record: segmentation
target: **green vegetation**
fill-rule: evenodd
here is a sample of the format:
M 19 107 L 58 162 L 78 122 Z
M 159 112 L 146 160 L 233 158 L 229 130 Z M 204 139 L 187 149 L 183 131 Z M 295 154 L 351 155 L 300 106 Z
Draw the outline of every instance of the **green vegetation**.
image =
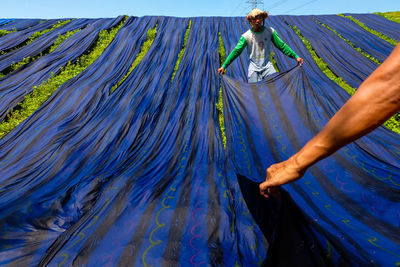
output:
M 59 36 L 50 48 L 49 53 L 53 52 L 57 47 L 67 39 L 73 35 L 81 30 L 82 29 L 78 29 L 76 30 L 67 32 L 67 33 L 63 35 L 59 35 Z
M 65 21 L 59 21 L 50 28 L 42 31 L 33 33 L 29 38 L 25 45 L 27 45 L 33 42 L 34 40 L 48 32 L 49 32 L 66 24 L 70 22 L 72 20 L 67 20 Z
M 171 80 L 171 82 L 172 82 L 174 78 L 180 64 L 182 58 L 184 54 L 186 47 L 188 38 L 190 31 L 192 19 L 191 21 L 190 19 L 188 27 L 185 34 L 183 46 L 182 47 L 179 54 L 178 55 L 178 59 L 175 65 Z
M 387 128 L 395 132 L 400 134 L 400 117 L 399 113 L 397 113 L 387 120 L 384 124 Z
M 16 32 L 16 31 L 15 27 L 12 31 L 2 30 L 0 30 L 0 37 L 1 37 L 7 34 L 14 32 Z
M 273 65 L 276 72 L 279 72 L 279 70 L 277 66 L 276 61 L 274 57 L 275 53 L 271 52 L 270 55 L 270 60 Z
M 395 11 L 391 12 L 387 12 L 383 13 L 379 12 L 373 14 L 375 14 L 385 17 L 387 19 L 391 20 L 395 22 L 400 23 L 400 11 Z
M 35 57 L 29 57 L 25 58 L 19 62 L 15 63 L 14 63 L 2 72 L 0 74 L 0 78 L 12 72 L 26 64 L 27 64 L 41 57 L 50 53 L 56 49 L 61 43 L 74 34 L 79 31 L 81 30 L 79 29 L 76 30 L 68 32 L 64 35 L 60 35 L 54 43 L 48 50 L 41 53 Z
M 68 20 L 66 21 L 59 21 L 52 26 L 51 28 L 41 31 L 33 33 L 28 39 L 27 41 L 9 50 L 13 50 L 18 49 L 31 43 L 38 38 L 48 32 L 55 29 L 60 27 L 70 22 L 72 20 Z M 7 51 L 0 51 L 0 55 L 7 53 Z
M 355 93 L 356 89 L 352 87 L 331 71 L 328 66 L 317 54 L 311 45 L 304 37 L 296 26 L 293 26 L 289 25 L 303 41 L 316 63 L 327 77 L 334 81 L 351 95 Z M 384 123 L 385 126 L 395 132 L 400 134 L 400 116 L 396 115 L 392 117 Z
M 381 64 L 381 62 L 372 56 L 365 52 L 359 47 L 358 47 L 353 43 L 345 38 L 335 30 L 331 28 L 327 25 L 317 20 L 315 21 L 324 27 L 328 29 L 334 33 L 340 38 L 350 45 L 351 46 L 360 53 L 369 59 L 377 64 Z
M 113 93 L 117 87 L 119 87 L 122 83 L 129 75 L 135 68 L 140 62 L 150 48 L 156 36 L 157 30 L 157 24 L 153 29 L 149 29 L 147 33 L 146 40 L 143 44 L 140 52 L 137 56 L 135 60 L 132 64 L 129 70 L 125 75 L 117 84 L 113 86 L 110 93 Z
M 0 138 L 6 134 L 27 118 L 36 110 L 63 84 L 80 73 L 97 59 L 112 41 L 118 31 L 126 21 L 127 16 L 123 21 L 115 27 L 109 30 L 100 31 L 98 39 L 91 49 L 83 55 L 73 64 L 69 63 L 64 67 L 61 70 L 60 74 L 56 76 L 52 75 L 50 79 L 38 86 L 35 86 L 33 91 L 25 97 L 23 101 L 7 115 L 7 117 L 0 125 Z
M 336 75 L 321 58 L 320 58 L 312 47 L 310 43 L 304 38 L 299 29 L 295 26 L 290 26 L 302 40 L 303 42 L 306 46 L 313 58 L 324 74 L 334 81 L 344 89 L 351 95 L 355 94 L 355 89 L 353 88 L 349 85 L 341 78 Z
M 219 57 L 220 64 L 222 67 L 222 65 L 225 61 L 226 60 L 226 56 L 225 56 L 226 54 L 225 49 L 223 43 L 222 36 L 221 38 L 221 34 L 219 31 L 219 49 L 218 47 Z
M 367 31 L 377 36 L 393 45 L 397 45 L 398 42 L 397 41 L 392 39 L 381 33 L 366 26 L 365 25 L 365 24 L 356 19 L 351 16 L 347 16 L 342 14 L 338 14 L 338 16 L 344 17 L 349 19 L 351 20 Z
M 35 86 L 33 91 L 15 108 L 8 114 L 6 119 L 0 125 L 0 138 L 6 134 L 28 117 L 48 99 L 57 88 L 80 73 L 97 59 L 113 39 L 116 34 L 126 21 L 127 16 L 119 25 L 108 31 L 104 30 L 100 32 L 99 37 L 96 43 L 86 54 L 81 56 L 74 64 L 68 63 L 57 76 L 53 75 L 49 80 L 38 86 Z M 302 36 L 300 32 L 296 27 L 292 27 L 302 40 L 307 47 L 317 64 L 328 77 L 339 85 L 351 95 L 356 91 L 339 77 L 332 72 L 327 65 L 317 54 L 307 40 Z M 143 45 L 140 52 L 127 73 L 111 90 L 112 93 L 128 76 L 140 62 L 151 46 L 155 38 L 158 26 L 148 31 L 146 40 Z M 226 148 L 226 139 L 223 113 L 222 90 L 220 86 L 218 101 L 216 105 L 223 143 Z M 35 33 L 23 44 L 17 47 L 19 48 L 30 43 L 42 35 L 54 29 L 64 25 L 71 21 L 63 21 L 55 24 L 50 28 L 40 32 Z M 391 43 L 396 46 L 396 41 L 387 37 L 382 34 L 367 27 L 362 23 L 350 16 L 338 15 L 350 19 L 368 31 Z M 400 134 L 400 115 L 397 114 L 383 124 L 388 128 Z M 179 54 L 171 80 L 172 83 L 184 53 L 191 26 L 191 20 L 186 32 L 183 46 Z M 327 28 L 344 40 L 355 49 L 378 64 L 380 63 L 374 58 L 366 53 L 325 24 L 318 22 L 323 26 Z M 47 53 L 49 53 L 53 51 L 65 40 L 77 32 L 77 30 L 67 33 L 56 40 Z M 375 13 L 386 18 L 400 23 L 400 11 L 395 12 Z M 219 34 L 219 47 L 218 51 L 219 55 L 220 65 L 225 61 L 225 50 L 221 34 Z M 11 71 L 12 71 L 37 58 L 26 58 L 20 62 L 12 64 Z M 0 30 L 0 37 L 15 31 L 11 31 Z M 271 61 L 274 65 L 275 69 L 278 70 L 272 53 L 271 56 Z M 0 55 L 6 52 L 0 51 Z
M 226 139 L 224 122 L 223 109 L 222 91 L 222 87 L 220 84 L 218 102 L 216 105 L 219 122 L 221 131 L 223 146 L 224 144 L 224 148 L 226 148 Z M 220 32 L 219 35 L 219 50 L 218 48 L 219 55 L 220 67 L 224 63 L 226 58 L 225 54 L 225 50 L 222 38 Z

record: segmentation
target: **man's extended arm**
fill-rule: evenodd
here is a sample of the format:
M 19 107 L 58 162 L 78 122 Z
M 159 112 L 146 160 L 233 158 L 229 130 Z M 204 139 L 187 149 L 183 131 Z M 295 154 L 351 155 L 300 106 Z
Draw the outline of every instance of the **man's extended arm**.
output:
M 242 35 L 239 41 L 236 46 L 229 55 L 220 69 L 218 69 L 218 71 L 220 74 L 224 74 L 223 73 L 228 66 L 240 55 L 246 46 L 247 45 L 246 40 Z
M 271 38 L 274 45 L 277 48 L 283 53 L 288 56 L 295 59 L 299 56 L 284 42 L 283 42 L 275 30 L 274 30 Z
M 310 166 L 322 159 L 330 155 L 340 148 L 366 134 L 379 126 L 392 115 L 400 110 L 400 45 L 397 45 L 389 57 L 364 81 L 356 92 L 331 119 L 321 131 L 312 139 L 297 153 L 284 162 L 278 163 L 270 166 L 267 170 L 267 176 L 266 181 L 260 184 L 260 193 L 267 197 L 269 193 L 273 193 L 276 186 L 282 185 L 299 179 Z
M 303 59 L 298 56 L 286 43 L 282 41 L 278 34 L 274 29 L 273 32 L 273 33 L 271 38 L 272 42 L 276 48 L 278 48 L 281 52 L 290 57 L 296 59 L 296 60 L 300 66 L 303 62 Z

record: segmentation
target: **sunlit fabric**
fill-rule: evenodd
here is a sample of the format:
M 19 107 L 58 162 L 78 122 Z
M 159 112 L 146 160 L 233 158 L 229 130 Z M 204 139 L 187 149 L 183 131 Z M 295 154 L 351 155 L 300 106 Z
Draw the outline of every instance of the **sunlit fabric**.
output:
M 11 31 L 15 30 L 20 31 L 36 25 L 42 22 L 44 22 L 47 20 L 33 19 L 4 19 L 5 23 L 5 24 L 0 25 L 0 30 L 4 30 Z
M 6 78 L 0 79 L 0 121 L 4 119 L 8 112 L 12 110 L 19 103 L 23 100 L 25 96 L 31 92 L 35 86 L 38 86 L 51 77 L 59 74 L 62 68 L 69 62 L 73 62 L 92 47 L 94 42 L 98 38 L 100 30 L 108 30 L 122 21 L 122 16 L 115 19 L 103 19 L 93 20 L 88 24 L 68 24 L 50 35 L 46 35 L 46 38 L 24 48 L 24 51 L 18 50 L 20 55 L 26 56 L 26 51 L 31 51 L 37 49 L 35 53 L 46 51 L 46 48 L 50 47 L 59 35 L 68 31 L 79 30 L 82 26 L 83 29 L 69 38 L 58 47 L 51 53 L 41 56 L 36 60 L 32 61 L 29 65 L 8 74 Z M 15 54 L 10 57 L 8 52 L 6 58 L 0 58 L 0 65 L 4 68 L 10 64 L 10 60 L 15 61 Z M 44 41 L 47 45 L 42 45 Z
M 62 20 L 51 19 L 53 20 L 47 20 L 28 27 L 22 30 L 18 30 L 14 27 L 12 27 L 12 22 L 5 25 L 3 25 L 8 31 L 12 31 L 0 39 L 0 50 L 6 52 L 13 48 L 17 47 L 22 44 L 27 42 L 32 35 L 36 32 L 44 31 L 49 29 L 58 22 L 64 21 Z M 31 19 L 26 21 L 31 22 Z M 7 28 L 11 27 L 13 28 Z
M 10 48 L 18 47 L 14 41 L 9 42 L 3 47 L 0 49 L 8 52 L 0 56 L 0 71 L 4 71 L 8 67 L 14 63 L 17 63 L 25 58 L 38 56 L 40 53 L 51 47 L 56 39 L 61 35 L 73 30 L 80 29 L 86 27 L 90 23 L 94 21 L 94 19 L 75 19 L 62 26 L 43 34 L 37 38 L 27 45 L 22 47 L 18 49 L 12 49 Z M 22 39 L 18 35 L 18 39 L 23 41 L 23 42 L 27 41 L 28 37 L 32 35 L 35 32 L 30 32 L 29 35 L 25 35 Z M 13 32 L 8 35 L 4 36 L 5 38 L 9 37 L 13 37 Z M 47 28 L 41 29 L 51 28 L 52 24 L 48 24 Z M 53 24 L 57 23 L 54 20 Z
M 288 25 L 292 22 L 303 28 L 321 27 L 311 18 L 272 17 L 267 21 L 306 63 L 301 67 L 295 67 L 296 62 L 277 51 L 275 55 L 279 72 L 261 83 L 245 84 L 248 63 L 245 53 L 232 62 L 224 76 L 216 75 L 221 62 L 218 53 L 220 35 L 228 54 L 249 26 L 244 18 L 182 18 L 146 16 L 128 18 L 103 53 L 83 71 L 61 85 L 40 108 L 0 140 L 0 266 L 202 266 L 295 266 L 394 265 L 400 261 L 399 205 L 400 167 L 399 135 L 382 127 L 311 168 L 303 179 L 282 188 L 281 199 L 265 200 L 259 193 L 257 184 L 265 179 L 265 170 L 270 164 L 286 159 L 317 133 L 350 96 L 347 92 L 320 70 L 301 40 Z M 0 44 L 7 45 L 18 39 L 20 45 L 3 54 L 17 59 L 45 51 L 58 35 L 71 30 L 82 29 L 61 44 L 57 49 L 0 78 L 0 113 L 3 120 L 16 104 L 36 86 L 53 74 L 57 76 L 59 68 L 90 50 L 100 30 L 109 29 L 122 21 L 122 17 L 111 19 L 76 19 L 46 34 L 36 43 L 22 45 L 33 28 L 47 22 L 36 20 L 14 20 L 0 26 L 3 30 L 19 26 L 16 32 L 0 37 Z M 352 51 L 323 28 L 320 33 L 327 39 L 341 44 L 336 46 L 310 40 L 322 57 L 329 59 L 329 53 L 337 55 L 342 51 L 351 59 L 363 61 L 356 50 Z M 327 62 L 356 86 L 377 66 L 373 62 L 357 73 L 354 68 L 331 59 Z M 140 53 L 149 30 L 156 28 L 157 34 L 149 49 L 136 67 L 124 78 Z M 221 87 L 222 91 L 227 147 L 223 146 L 216 105 Z M 178 67 L 177 60 L 191 19 L 191 24 L 185 50 Z M 0 65 L 7 69 L 11 63 L 3 56 Z
M 267 242 L 249 212 L 243 199 L 234 173 L 228 174 L 224 166 L 224 152 L 217 123 L 215 105 L 218 93 L 216 69 L 218 60 L 218 27 L 212 18 L 192 18 L 192 28 L 186 51 L 175 79 L 171 79 L 189 19 L 144 17 L 130 22 L 126 30 L 120 32 L 119 46 L 115 44 L 105 51 L 112 58 L 99 60 L 99 64 L 61 87 L 44 106 L 0 141 L 2 149 L 1 178 L 1 223 L 2 249 L 0 253 L 1 264 L 34 265 L 83 265 L 100 266 L 108 264 L 157 266 L 214 264 L 229 266 L 240 265 L 249 266 L 261 264 L 266 256 Z M 104 68 L 108 67 L 111 72 L 116 67 L 111 59 L 127 55 L 126 61 L 133 61 L 141 45 L 132 40 L 144 37 L 148 28 L 156 26 L 158 34 L 151 48 L 132 74 L 110 95 L 110 89 L 120 78 L 121 70 L 103 80 Z M 99 79 L 86 80 L 90 72 L 101 74 Z
M 283 187 L 301 209 L 301 213 L 291 206 L 300 215 L 294 216 L 282 215 L 280 224 L 286 223 L 286 236 L 290 230 L 294 236 L 303 231 L 310 237 L 297 242 L 299 249 L 303 249 L 305 245 L 316 252 L 312 254 L 316 262 L 320 261 L 327 265 L 354 266 L 376 265 L 386 266 L 394 264 L 398 260 L 399 244 L 399 227 L 400 145 L 400 137 L 381 127 L 369 135 L 345 147 L 310 169 L 301 180 Z M 224 75 L 223 86 L 225 123 L 227 130 L 228 158 L 232 159 L 235 172 L 256 182 L 265 180 L 265 170 L 269 165 L 286 159 L 297 151 L 323 127 L 336 110 L 329 104 L 325 90 L 309 80 L 300 66 L 291 70 L 275 75 L 266 81 L 254 84 L 244 83 Z M 289 210 L 286 195 L 280 212 L 284 214 Z M 287 252 L 293 255 L 293 264 L 298 263 L 296 248 Z M 316 227 L 305 231 L 302 224 L 298 224 L 303 218 L 310 227 Z M 277 263 L 289 260 L 282 257 L 277 259 Z
M 0 27 L 4 25 L 5 24 L 9 23 L 14 20 L 12 19 L 0 19 Z
M 393 49 L 394 45 L 364 29 L 354 22 L 347 18 L 335 15 L 322 15 L 320 16 L 310 16 L 309 20 L 317 21 L 332 29 L 330 30 L 325 30 L 325 26 L 321 28 L 326 32 L 330 31 L 330 34 L 340 35 L 339 39 L 344 38 L 353 45 L 347 45 L 353 49 L 359 48 L 363 52 L 375 58 L 380 62 L 383 62 Z M 380 31 L 383 29 L 392 28 L 388 25 L 372 28 L 372 30 Z M 348 53 L 344 53 L 342 57 L 346 58 L 351 57 Z M 294 20 L 288 16 L 290 21 L 300 21 L 294 18 Z M 361 66 L 363 65 L 357 62 L 355 66 Z M 360 53 L 357 53 L 361 56 L 366 57 Z M 337 31 L 334 34 L 331 30 Z M 306 30 L 303 25 L 302 29 Z M 343 48 L 343 45 L 339 46 Z M 398 25 L 397 28 L 400 28 Z M 317 28 L 312 27 L 313 29 Z M 389 22 L 391 21 L 385 20 Z
M 355 14 L 349 13 L 351 14 L 343 14 L 346 15 L 351 16 L 359 21 L 369 28 L 374 29 L 379 32 L 397 41 L 399 40 L 400 32 L 400 24 L 393 21 L 387 19 L 379 15 L 373 14 Z

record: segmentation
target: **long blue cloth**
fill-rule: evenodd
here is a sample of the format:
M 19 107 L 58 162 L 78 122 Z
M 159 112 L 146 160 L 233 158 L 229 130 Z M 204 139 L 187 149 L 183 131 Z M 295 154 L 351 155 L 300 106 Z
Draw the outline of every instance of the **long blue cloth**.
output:
M 3 249 L 0 254 L 2 264 L 54 264 L 69 265 L 74 264 L 103 265 L 109 263 L 115 265 L 179 265 L 215 263 L 228 266 L 236 264 L 249 266 L 261 264 L 266 254 L 267 243 L 251 216 L 241 195 L 235 173 L 225 174 L 222 145 L 217 125 L 215 108 L 217 76 L 209 74 L 216 71 L 218 39 L 216 22 L 211 18 L 194 18 L 185 54 L 175 78 L 171 83 L 172 74 L 188 23 L 188 19 L 160 18 L 140 19 L 130 30 L 137 31 L 137 26 L 152 27 L 157 23 L 157 36 L 152 46 L 135 71 L 109 96 L 111 86 L 102 87 L 105 94 L 100 95 L 95 85 L 83 86 L 77 78 L 77 87 L 70 86 L 58 91 L 43 107 L 11 133 L 2 139 L 4 167 L 1 180 Z M 117 44 L 114 48 L 122 54 L 129 53 Z M 21 225 L 31 225 L 25 230 L 21 231 Z M 85 97 L 83 88 L 92 94 Z M 22 181 L 16 177 L 26 176 Z
M 258 183 L 265 179 L 265 170 L 270 164 L 286 159 L 316 134 L 350 96 L 319 69 L 301 40 L 281 17 L 271 18 L 271 24 L 285 41 L 306 61 L 302 68 L 292 68 L 296 62 L 276 51 L 277 66 L 281 72 L 266 81 L 251 85 L 244 82 L 247 70 L 247 56 L 241 56 L 227 69 L 230 76 L 217 76 L 219 31 L 228 54 L 248 26 L 244 18 L 193 18 L 184 54 L 173 76 L 190 18 L 154 17 L 130 17 L 101 56 L 86 69 L 64 84 L 33 114 L 0 140 L 0 265 L 37 266 L 128 266 L 189 266 L 194 265 L 237 266 L 307 266 L 392 265 L 399 261 L 399 167 L 400 152 L 398 135 L 382 127 L 343 149 L 309 170 L 303 179 L 282 189 L 282 199 L 265 200 L 258 193 Z M 222 85 L 227 141 L 227 149 L 223 149 L 215 104 Z M 147 31 L 156 26 L 157 33 L 152 45 L 135 69 L 120 83 L 137 57 L 146 39 Z M 4 77 L 3 82 L 18 79 L 15 73 Z M 117 21 L 103 20 L 105 24 Z M 39 41 L 34 50 L 40 50 Z
M 4 25 L 14 20 L 15 19 L 0 19 L 0 26 Z
M 27 28 L 31 27 L 47 20 L 33 19 L 15 19 L 6 24 L 0 25 L 0 30 L 5 30 L 10 31 L 15 30 L 20 31 Z
M 344 15 L 349 15 L 353 17 L 363 23 L 368 27 L 372 29 L 382 33 L 387 36 L 397 41 L 399 41 L 400 35 L 400 24 L 385 18 L 382 16 L 374 14 L 357 14 L 349 13 L 351 14 L 346 14 Z
M 90 23 L 94 21 L 94 19 L 75 19 L 65 25 L 52 30 L 42 35 L 29 44 L 18 49 L 12 50 L 0 56 L 0 70 L 3 71 L 7 68 L 14 63 L 18 63 L 25 58 L 38 56 L 40 53 L 45 51 L 51 47 L 56 39 L 61 35 L 65 34 L 69 31 L 73 31 L 77 29 L 81 29 L 85 27 Z
M 64 42 L 51 53 L 40 57 L 23 68 L 20 68 L 4 77 L 0 78 L 0 122 L 4 119 L 9 111 L 13 109 L 19 103 L 23 100 L 25 96 L 34 90 L 34 86 L 38 86 L 51 77 L 51 75 L 56 76 L 60 73 L 62 67 L 64 67 L 68 62 L 73 63 L 92 46 L 97 38 L 100 31 L 111 28 L 121 21 L 122 17 L 114 19 L 98 19 L 81 31 Z
M 316 16 L 315 19 L 316 20 L 324 23 L 335 30 L 345 38 L 361 49 L 363 51 L 379 60 L 381 63 L 388 56 L 394 47 L 394 46 L 385 40 L 380 38 L 376 35 L 372 34 L 354 22 L 347 18 L 342 17 L 334 15 L 327 15 L 323 16 Z M 385 29 L 385 27 L 380 28 L 375 28 L 376 31 L 381 31 Z
M 63 20 L 58 20 L 54 19 L 52 20 L 48 20 L 37 24 L 27 28 L 23 30 L 19 30 L 14 32 L 12 32 L 4 36 L 0 39 L 0 51 L 6 52 L 11 49 L 15 47 L 17 47 L 27 41 L 28 41 L 29 37 L 33 35 L 36 32 L 42 31 L 50 28 L 54 25 L 59 21 L 61 22 Z
M 329 254 L 327 246 L 344 249 L 346 253 L 338 253 L 338 258 L 332 258 L 333 262 L 343 261 L 350 265 L 371 265 L 376 264 L 384 266 L 395 264 L 398 260 L 399 237 L 398 218 L 400 175 L 398 154 L 400 141 L 398 135 L 393 135 L 386 140 L 394 146 L 381 146 L 376 142 L 372 142 L 376 136 L 367 136 L 354 143 L 347 146 L 310 169 L 300 181 L 284 187 L 306 215 L 310 223 L 322 226 L 324 230 L 325 247 L 320 244 L 320 249 L 327 251 L 325 256 Z M 223 80 L 225 121 L 227 130 L 228 155 L 232 160 L 236 172 L 259 183 L 265 179 L 265 170 L 269 165 L 286 159 L 301 148 L 311 137 L 315 135 L 334 113 L 326 103 L 323 90 L 308 80 L 301 67 L 278 75 L 266 81 L 255 84 L 247 84 L 225 76 Z M 369 146 L 371 153 L 365 153 Z
M 354 88 L 358 88 L 362 81 L 366 79 L 376 68 L 377 64 L 372 61 L 368 58 L 357 51 L 353 47 L 337 36 L 330 30 L 322 26 L 318 21 L 319 17 L 309 16 L 293 17 L 295 16 L 287 16 L 283 19 L 293 26 L 295 25 L 300 31 L 302 35 L 311 45 L 318 55 L 328 66 L 336 76 L 340 77 L 351 86 Z M 379 56 L 382 61 L 388 56 L 393 48 L 394 47 L 388 44 L 386 55 Z M 330 28 L 336 29 L 330 24 Z M 340 27 L 341 31 L 345 27 Z M 357 36 L 361 34 L 353 34 Z M 365 44 L 369 44 L 369 42 L 365 42 Z M 383 51 L 380 48 L 380 53 Z M 342 17 L 336 16 L 334 16 L 340 18 Z M 372 42 L 375 44 L 378 42 Z

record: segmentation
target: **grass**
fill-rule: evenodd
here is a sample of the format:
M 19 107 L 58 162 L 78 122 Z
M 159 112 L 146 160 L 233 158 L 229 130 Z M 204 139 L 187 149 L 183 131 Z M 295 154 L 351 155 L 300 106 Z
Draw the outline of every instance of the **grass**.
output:
M 317 23 L 333 32 L 336 35 L 343 40 L 348 44 L 351 46 L 360 53 L 372 61 L 379 65 L 381 62 L 372 56 L 365 52 L 359 47 L 355 45 L 355 44 L 350 41 L 342 36 L 342 35 L 335 30 L 331 28 L 327 25 L 317 20 L 316 21 Z
M 14 29 L 10 31 L 4 30 L 0 30 L 0 37 L 1 37 L 7 34 L 14 32 L 16 32 L 16 31 L 15 27 Z
M 66 24 L 70 22 L 72 20 L 67 20 L 65 21 L 59 21 L 50 28 L 39 32 L 36 32 L 29 37 L 27 42 L 24 44 L 27 45 L 31 43 L 36 39 L 48 32 L 49 32 Z
M 289 25 L 296 33 L 301 39 L 306 46 L 316 63 L 326 76 L 335 82 L 347 92 L 351 95 L 355 94 L 356 89 L 347 84 L 343 79 L 339 77 L 330 70 L 328 66 L 317 54 L 311 45 L 304 37 L 296 26 Z M 397 113 L 384 123 L 386 127 L 395 132 L 400 134 L 400 118 Z
M 5 76 L 10 73 L 27 64 L 39 58 L 52 52 L 64 41 L 68 38 L 70 37 L 77 32 L 81 30 L 82 29 L 78 29 L 73 31 L 68 32 L 64 35 L 59 35 L 59 36 L 53 44 L 48 50 L 41 53 L 35 57 L 29 57 L 25 58 L 19 62 L 13 64 L 0 73 L 0 78 Z
M 172 80 L 173 81 L 180 64 L 182 58 L 184 54 L 186 47 L 189 34 L 190 32 L 192 19 L 191 21 L 190 19 L 188 27 L 185 34 L 183 46 L 182 47 L 179 54 L 178 55 L 178 59 L 175 65 L 173 73 L 171 78 L 171 82 L 172 84 Z
M 60 21 L 55 24 L 50 28 L 39 32 L 36 32 L 29 37 L 27 41 L 9 50 L 11 51 L 17 49 L 18 49 L 31 43 L 36 39 L 46 33 L 52 30 L 62 26 L 71 21 L 72 20 L 69 20 L 65 21 Z M 42 54 L 39 54 L 39 55 L 33 58 L 29 57 L 23 59 L 22 61 L 18 62 L 13 62 L 13 64 L 1 72 L 0 73 L 0 78 L 4 77 L 5 76 L 9 73 L 30 62 L 42 56 Z M 0 51 L 0 55 L 4 55 L 9 51 Z M 8 32 L 6 31 L 7 33 L 14 32 L 12 31 Z M 14 31 L 16 31 L 15 28 Z M 1 37 L 1 32 L 0 35 Z
M 270 60 L 273 65 L 276 72 L 279 72 L 279 69 L 278 69 L 276 61 L 274 57 L 275 53 L 271 52 L 270 55 Z
M 56 89 L 66 82 L 80 73 L 87 67 L 96 60 L 112 40 L 117 32 L 122 26 L 126 20 L 125 20 L 109 31 L 105 30 L 100 32 L 98 40 L 88 53 L 80 57 L 74 65 L 70 63 L 61 70 L 60 74 L 56 76 L 52 76 L 49 80 L 38 86 L 13 110 L 9 113 L 7 117 L 0 125 L 0 138 L 10 131 L 29 116 L 47 100 Z M 296 27 L 292 27 L 304 42 L 317 64 L 321 69 L 330 79 L 334 81 L 351 95 L 356 91 L 339 77 L 336 76 L 316 53 L 311 46 Z M 136 67 L 147 52 L 155 38 L 156 34 L 156 27 L 147 31 L 147 38 L 141 49 L 141 50 L 128 72 L 120 82 L 112 88 L 112 92 L 117 88 Z M 220 86 L 218 101 L 216 105 L 223 143 L 226 148 L 226 142 L 225 129 L 223 115 L 222 90 Z M 386 127 L 400 134 L 400 115 L 397 114 L 384 123 Z M 386 36 L 367 27 L 357 20 L 349 16 L 339 15 L 352 20 L 359 25 L 368 31 L 384 39 L 393 44 L 398 44 L 395 40 L 391 39 Z M 70 21 L 57 22 L 52 28 L 34 34 L 23 44 L 19 47 L 29 44 L 42 35 L 49 31 L 64 25 Z M 171 81 L 173 80 L 184 52 L 187 39 L 191 26 L 191 20 L 185 36 L 184 44 L 178 58 Z M 375 13 L 391 20 L 400 23 L 400 10 L 395 12 Z M 218 49 L 220 65 L 225 61 L 225 50 L 222 39 L 219 33 L 219 49 Z M 66 39 L 76 32 L 70 32 L 58 38 L 50 49 L 49 53 L 53 51 Z M 14 64 L 13 70 L 19 67 L 34 59 L 28 58 L 21 62 Z M 357 50 L 360 50 L 356 46 L 325 25 L 323 25 L 334 32 Z M 0 37 L 15 31 L 11 31 L 0 30 Z M 276 62 L 271 54 L 271 60 L 276 68 Z M 364 54 L 367 57 L 376 62 L 371 56 Z
M 51 47 L 49 51 L 50 54 L 52 52 L 67 39 L 73 35 L 81 30 L 82 29 L 78 29 L 76 30 L 67 32 L 67 33 L 63 35 L 59 35 L 59 36 Z
M 31 43 L 38 38 L 46 33 L 62 26 L 70 22 L 72 20 L 68 20 L 64 21 L 59 21 L 52 26 L 51 28 L 40 31 L 34 33 L 29 37 L 27 41 L 9 50 L 13 50 L 18 49 Z M 8 52 L 6 51 L 0 51 L 0 56 Z
M 149 29 L 147 33 L 146 40 L 143 44 L 140 51 L 135 60 L 132 64 L 129 70 L 125 75 L 117 84 L 113 86 L 110 93 L 113 93 L 122 83 L 130 74 L 133 71 L 143 58 L 150 48 L 155 38 L 157 31 L 157 24 L 153 29 Z
M 221 135 L 224 148 L 226 148 L 226 138 L 224 122 L 223 106 L 222 93 L 222 85 L 220 85 L 219 92 L 218 102 L 216 105 L 218 118 L 221 131 Z M 220 67 L 225 61 L 226 57 L 225 50 L 222 38 L 220 32 L 219 34 L 219 46 L 218 51 L 219 55 Z
M 53 74 L 51 78 L 40 85 L 33 88 L 34 90 L 29 94 L 25 98 L 21 103 L 9 113 L 4 121 L 0 123 L 0 137 L 2 137 L 16 127 L 16 126 L 27 118 L 43 104 L 60 86 L 80 73 L 96 60 L 113 40 L 116 34 L 126 21 L 127 16 L 123 21 L 115 27 L 109 30 L 100 31 L 99 36 L 96 42 L 90 50 L 79 58 L 74 64 L 69 63 L 61 69 L 61 72 L 55 76 Z
M 339 85 L 351 95 L 353 95 L 354 94 L 356 90 L 345 82 L 342 78 L 338 77 L 328 66 L 317 54 L 310 44 L 304 37 L 296 26 L 290 26 L 296 33 L 301 39 L 306 46 L 310 53 L 313 58 L 324 74 Z
M 387 12 L 383 13 L 379 12 L 373 13 L 384 17 L 387 19 L 391 20 L 395 22 L 400 23 L 400 11 L 395 11 L 391 12 Z
M 356 19 L 351 16 L 347 16 L 342 14 L 338 14 L 339 16 L 347 18 L 351 20 L 367 31 L 377 36 L 395 46 L 396 46 L 398 42 L 397 41 L 392 39 L 381 33 L 366 26 L 365 25 L 365 24 Z

